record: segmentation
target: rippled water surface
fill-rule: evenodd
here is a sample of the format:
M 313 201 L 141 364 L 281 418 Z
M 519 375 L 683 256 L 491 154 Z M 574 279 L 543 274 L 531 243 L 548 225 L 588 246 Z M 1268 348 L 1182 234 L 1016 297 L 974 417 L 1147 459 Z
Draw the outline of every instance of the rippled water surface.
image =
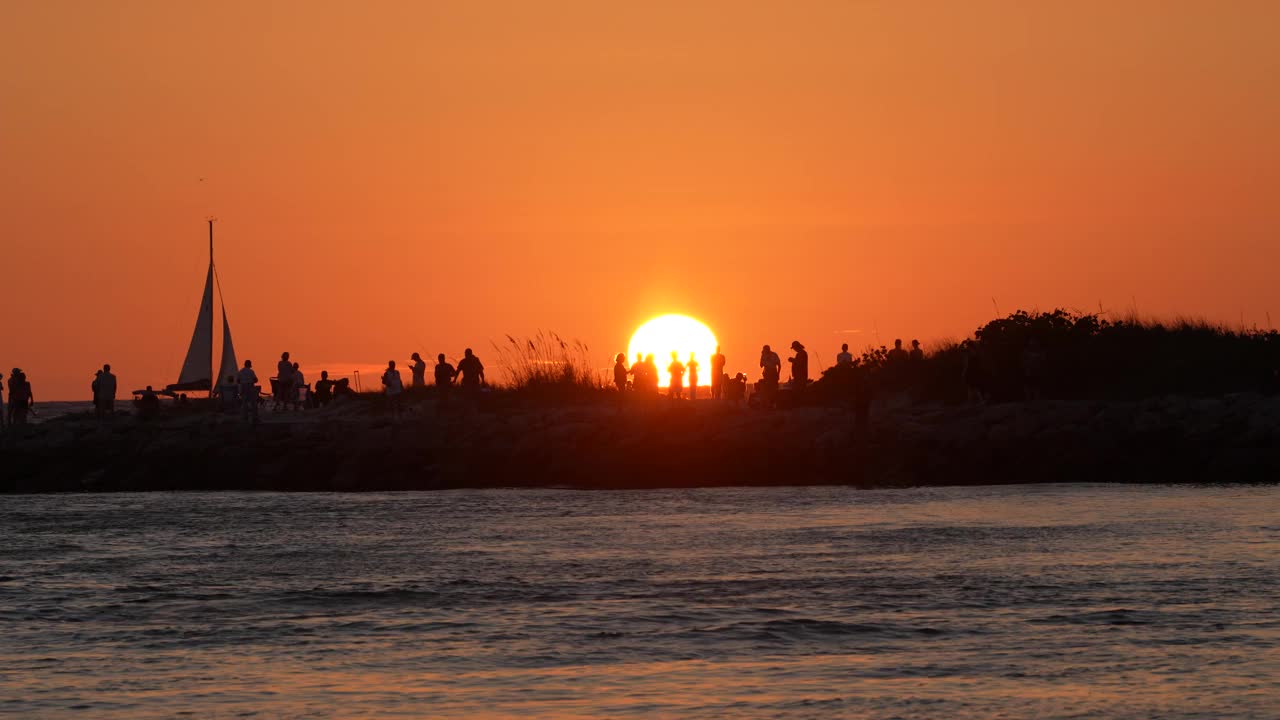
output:
M 1162 717 L 1280 717 L 1280 489 L 1063 485 L 868 491 L 839 488 L 721 489 L 635 492 L 491 491 L 369 495 L 181 494 L 0 497 L 0 712 L 37 717 L 199 717 L 575 716 Z

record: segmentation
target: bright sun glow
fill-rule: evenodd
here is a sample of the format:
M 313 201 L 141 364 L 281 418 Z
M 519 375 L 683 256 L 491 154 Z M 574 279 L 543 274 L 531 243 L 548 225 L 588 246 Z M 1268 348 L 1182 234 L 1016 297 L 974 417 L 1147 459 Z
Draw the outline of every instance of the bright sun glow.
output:
M 711 375 L 710 360 L 717 347 L 717 339 L 708 327 L 694 318 L 677 314 L 667 314 L 650 320 L 637 329 L 630 340 L 627 356 L 628 365 L 634 364 L 637 353 L 652 354 L 659 369 L 660 387 L 666 387 L 670 384 L 667 368 L 671 361 L 671 352 L 676 351 L 681 362 L 687 364 L 692 352 L 699 365 L 699 386 L 710 385 Z

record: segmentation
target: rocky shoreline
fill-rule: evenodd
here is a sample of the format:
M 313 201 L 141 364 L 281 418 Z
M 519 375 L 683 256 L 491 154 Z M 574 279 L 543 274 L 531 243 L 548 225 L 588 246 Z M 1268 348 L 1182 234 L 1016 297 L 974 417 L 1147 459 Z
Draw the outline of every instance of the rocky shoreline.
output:
M 239 490 L 268 491 L 386 491 L 494 487 L 620 488 L 830 484 L 887 487 L 1064 482 L 1275 482 L 1280 476 L 1280 397 L 1242 394 L 1211 398 L 1167 397 L 1133 402 L 1050 401 L 963 407 L 933 406 L 877 409 L 867 430 L 856 428 L 853 414 L 845 409 L 816 407 L 764 412 L 727 408 L 708 403 L 635 407 L 600 402 L 560 408 L 536 407 L 440 412 L 430 402 L 396 422 L 369 403 L 302 414 L 269 417 L 255 428 L 234 418 L 195 412 L 145 423 L 123 415 L 105 426 L 87 415 L 62 417 L 37 426 L 9 429 L 0 440 L 0 492 Z

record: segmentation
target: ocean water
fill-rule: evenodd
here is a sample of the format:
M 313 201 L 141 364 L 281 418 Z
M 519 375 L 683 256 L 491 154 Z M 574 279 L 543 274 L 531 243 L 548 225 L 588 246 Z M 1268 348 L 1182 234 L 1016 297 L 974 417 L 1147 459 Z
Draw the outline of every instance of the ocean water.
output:
M 1105 486 L 1082 484 L 870 491 L 841 488 L 726 489 L 619 492 L 499 490 L 410 494 L 163 494 L 0 497 L 0 714 L 45 718 L 541 717 L 1280 718 L 1280 487 Z

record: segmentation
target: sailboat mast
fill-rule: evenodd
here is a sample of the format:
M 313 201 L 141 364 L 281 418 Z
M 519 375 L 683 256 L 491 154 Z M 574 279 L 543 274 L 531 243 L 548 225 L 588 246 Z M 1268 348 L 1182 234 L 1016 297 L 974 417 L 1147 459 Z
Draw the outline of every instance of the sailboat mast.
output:
M 207 220 L 209 233 L 209 255 L 210 261 L 209 270 L 211 277 L 215 271 L 214 266 L 213 241 L 213 227 L 214 219 L 211 218 Z M 211 321 L 209 324 L 209 335 L 210 369 L 214 368 L 214 325 Z M 209 396 L 212 397 L 214 390 L 218 385 L 218 378 L 211 375 L 210 382 Z

